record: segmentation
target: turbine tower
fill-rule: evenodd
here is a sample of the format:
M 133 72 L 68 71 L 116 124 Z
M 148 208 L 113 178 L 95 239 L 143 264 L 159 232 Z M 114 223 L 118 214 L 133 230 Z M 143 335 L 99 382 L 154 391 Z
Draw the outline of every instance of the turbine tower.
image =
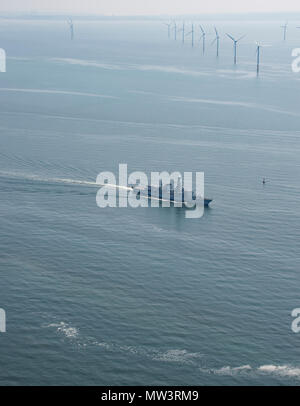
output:
M 257 51 L 256 49 L 257 57 L 257 76 L 259 76 L 260 70 L 260 54 L 261 46 L 257 41 Z
M 178 30 L 178 32 L 182 32 L 182 42 L 184 45 L 185 39 L 185 24 L 183 21 L 182 28 Z
M 194 24 L 192 24 L 192 28 L 190 32 L 187 34 L 185 35 L 187 36 L 191 35 L 192 45 L 193 48 L 194 46 Z
M 164 26 L 165 24 L 168 28 L 168 37 L 170 40 L 171 30 L 171 23 L 164 23 Z
M 216 54 L 218 58 L 219 56 L 219 51 L 220 41 L 220 37 L 218 32 L 216 28 L 217 27 L 214 27 L 216 35 L 215 39 L 213 40 L 212 45 L 215 43 L 217 44 L 217 52 L 216 50 L 217 54 Z
M 284 25 L 280 27 L 283 28 L 283 40 L 286 41 L 287 35 L 288 22 L 286 22 L 285 25 Z
M 245 37 L 246 35 L 243 36 L 236 40 L 236 39 L 229 34 L 225 34 L 233 41 L 234 45 L 234 63 L 236 66 L 237 62 L 237 43 Z
M 72 18 L 69 18 L 68 21 L 69 26 L 70 30 L 71 40 L 75 39 L 74 38 L 74 26 Z
M 203 50 L 203 56 L 205 53 L 205 49 L 206 37 L 206 33 L 201 25 L 200 26 L 200 27 L 202 34 L 200 38 L 200 41 L 202 38 Z
M 177 25 L 175 20 L 174 22 L 174 36 L 175 42 L 177 39 Z
M 256 42 L 257 47 L 256 51 L 257 57 L 257 76 L 259 76 L 260 72 L 260 66 L 261 52 L 261 48 L 270 47 L 273 45 L 262 44 L 264 45 L 260 44 L 262 43 Z

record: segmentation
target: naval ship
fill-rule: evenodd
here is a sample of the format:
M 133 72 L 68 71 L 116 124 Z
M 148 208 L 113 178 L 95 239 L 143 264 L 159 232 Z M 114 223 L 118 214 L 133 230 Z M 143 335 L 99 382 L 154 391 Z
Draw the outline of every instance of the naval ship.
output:
M 133 186 L 132 188 L 138 197 L 145 197 L 151 199 L 156 199 L 162 201 L 168 201 L 175 204 L 175 203 L 188 204 L 192 203 L 196 204 L 203 203 L 205 207 L 209 207 L 209 206 L 213 199 L 204 198 L 198 195 L 193 191 L 186 191 L 179 183 L 175 189 L 172 183 L 165 185 L 163 185 L 161 181 L 159 187 L 147 186 L 146 187 L 140 186 Z

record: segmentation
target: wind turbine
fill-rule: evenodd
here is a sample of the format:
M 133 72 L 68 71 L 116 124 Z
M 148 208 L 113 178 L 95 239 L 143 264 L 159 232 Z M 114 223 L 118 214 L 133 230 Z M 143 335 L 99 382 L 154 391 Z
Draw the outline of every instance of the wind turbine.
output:
M 236 39 L 229 34 L 227 33 L 226 35 L 233 41 L 234 45 L 234 63 L 236 66 L 237 62 L 237 43 L 245 37 L 246 35 L 243 36 L 236 40 Z
M 174 23 L 174 39 L 177 40 L 177 25 L 175 20 Z
M 168 28 L 168 38 L 170 38 L 171 30 L 171 23 L 164 23 L 164 26 L 165 24 Z
M 261 46 L 257 41 L 256 45 L 257 43 L 257 51 L 256 49 L 257 57 L 257 76 L 259 76 L 260 70 L 260 54 Z
M 187 35 L 186 33 L 187 36 L 191 35 L 192 37 L 191 36 L 192 40 L 192 48 L 194 45 L 194 24 L 192 24 L 192 29 Z
M 68 19 L 69 29 L 70 27 L 71 40 L 75 39 L 74 38 L 74 26 L 72 18 L 70 18 Z
M 217 46 L 217 57 L 219 57 L 219 49 L 220 41 L 220 37 L 216 28 L 217 27 L 214 27 L 216 35 L 215 39 L 213 40 L 212 45 L 216 42 Z
M 283 37 L 284 41 L 286 41 L 287 35 L 288 22 L 286 22 L 285 25 L 281 26 L 282 29 L 283 27 Z
M 203 56 L 205 53 L 205 48 L 206 34 L 202 26 L 200 24 L 200 27 L 202 34 L 200 38 L 200 41 L 202 38 L 203 48 Z
M 180 32 L 182 32 L 182 42 L 184 45 L 185 39 L 185 24 L 183 21 L 182 28 L 178 30 L 178 34 Z
M 256 43 L 257 47 L 256 51 L 257 57 L 257 76 L 259 76 L 260 72 L 260 66 L 261 48 L 264 47 L 270 47 L 273 45 L 267 45 L 265 44 L 263 45 L 257 42 Z

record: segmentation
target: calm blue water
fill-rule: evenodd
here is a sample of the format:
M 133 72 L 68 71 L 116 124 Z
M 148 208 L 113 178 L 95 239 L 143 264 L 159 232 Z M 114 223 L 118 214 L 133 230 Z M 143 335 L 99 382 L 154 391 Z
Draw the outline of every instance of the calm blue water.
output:
M 0 385 L 152 385 L 157 384 L 230 385 L 287 385 L 300 383 L 300 336 L 291 331 L 291 311 L 300 305 L 300 204 L 300 121 L 299 100 L 300 76 L 291 72 L 291 50 L 300 46 L 299 32 L 291 24 L 288 43 L 283 43 L 279 26 L 283 23 L 225 22 L 218 24 L 222 36 L 220 60 L 216 61 L 214 48 L 209 45 L 213 38 L 213 22 L 205 24 L 208 34 L 207 54 L 203 58 L 198 38 L 196 48 L 167 39 L 166 27 L 156 22 L 75 22 L 75 40 L 71 43 L 65 22 L 2 20 L 0 26 L 0 45 L 8 54 L 7 74 L 0 73 L 0 278 L 0 306 L 7 312 L 7 333 L 0 335 Z M 127 163 L 130 171 L 205 171 L 206 195 L 214 198 L 214 204 L 201 220 L 187 220 L 181 209 L 99 209 L 96 204 L 97 189 L 85 182 L 94 182 L 99 172 L 110 170 L 117 173 L 119 163 Z M 239 66 L 233 68 L 232 43 L 223 36 L 228 31 L 234 35 L 249 34 L 239 45 Z M 260 80 L 255 77 L 255 39 L 273 46 L 263 48 Z M 270 180 L 264 188 L 261 182 L 263 176 Z

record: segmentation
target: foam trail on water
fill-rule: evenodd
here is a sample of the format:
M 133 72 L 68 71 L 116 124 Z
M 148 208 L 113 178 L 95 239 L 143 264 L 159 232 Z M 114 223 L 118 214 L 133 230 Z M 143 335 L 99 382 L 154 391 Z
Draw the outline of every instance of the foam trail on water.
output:
M 238 79 L 242 80 L 247 79 L 253 79 L 257 77 L 255 69 L 251 69 L 253 64 L 249 63 L 245 64 L 246 66 L 250 66 L 250 70 L 243 69 L 235 70 L 231 69 L 201 70 L 192 70 L 184 67 L 184 66 L 144 64 L 126 64 L 122 63 L 114 64 L 102 62 L 94 60 L 88 60 L 72 58 L 51 58 L 46 60 L 52 63 L 57 63 L 75 65 L 85 67 L 91 67 L 105 70 L 120 71 L 132 71 L 132 70 L 144 72 L 148 71 L 153 72 L 169 73 L 194 77 L 212 76 L 217 77 L 231 79 Z M 282 67 L 278 72 L 274 71 L 274 67 L 264 63 L 265 72 L 264 73 L 264 78 L 270 80 L 275 80 L 278 75 L 284 73 L 290 73 L 287 69 L 283 70 Z
M 300 378 L 300 368 L 287 365 L 280 366 L 272 365 L 263 365 L 258 368 L 258 371 L 269 374 L 273 374 L 281 376 L 292 377 Z
M 49 183 L 55 183 L 73 185 L 91 186 L 92 187 L 106 186 L 118 189 L 128 190 L 129 191 L 133 189 L 129 187 L 120 186 L 116 184 L 101 184 L 96 182 L 90 181 L 78 180 L 66 178 L 53 178 L 39 177 L 41 176 L 27 174 L 11 172 L 0 171 L 0 176 L 8 178 L 15 178 L 28 180 L 33 181 Z
M 149 358 L 153 361 L 169 363 L 177 363 L 183 365 L 187 364 L 190 365 L 198 366 L 201 372 L 233 377 L 236 376 L 243 376 L 251 374 L 252 377 L 258 376 L 262 374 L 272 375 L 284 378 L 300 378 L 300 368 L 288 365 L 275 365 L 271 364 L 254 367 L 248 364 L 235 367 L 225 366 L 218 369 L 208 369 L 201 366 L 204 355 L 197 352 L 190 352 L 184 349 L 178 349 L 160 350 L 151 348 L 143 347 L 122 345 L 110 342 L 100 341 L 92 337 L 88 337 L 82 336 L 77 328 L 64 321 L 46 324 L 42 327 L 55 329 L 57 333 L 63 335 L 66 339 L 75 340 L 79 348 L 84 347 L 96 346 L 108 351 L 119 352 L 123 352 L 145 358 Z
M 208 104 L 224 106 L 229 106 L 245 108 L 250 109 L 263 110 L 269 112 L 280 114 L 296 117 L 300 117 L 300 114 L 295 112 L 280 109 L 274 106 L 260 104 L 248 102 L 240 102 L 224 100 L 202 99 L 195 98 L 191 98 L 175 96 L 166 96 L 171 101 L 178 102 L 197 103 L 204 104 Z
M 253 368 L 249 365 L 242 365 L 244 366 L 234 367 L 230 367 L 228 366 L 213 370 L 214 373 L 220 375 L 228 375 L 233 376 L 240 373 L 245 372 L 251 371 L 252 369 Z
M 239 136 L 242 134 L 254 136 L 259 138 L 270 135 L 279 137 L 283 136 L 296 138 L 300 136 L 300 131 L 279 130 L 269 129 L 270 130 L 250 128 L 248 129 L 242 128 L 237 128 L 217 126 L 211 126 L 199 124 L 187 124 L 183 123 L 179 124 L 169 123 L 160 123 L 140 122 L 124 121 L 101 119 L 91 118 L 85 117 L 87 118 L 52 114 L 46 114 L 38 112 L 24 112 L 4 111 L 0 111 L 0 115 L 24 116 L 41 118 L 83 122 L 101 123 L 138 128 L 168 128 L 177 130 L 188 129 L 200 129 L 212 132 L 222 132 L 222 135 L 235 135 Z M 156 95 L 150 92 L 131 90 L 129 93 Z M 137 137 L 135 138 L 137 141 L 141 138 Z M 7 130 L 4 126 L 0 128 Z M 160 142 L 167 142 L 164 140 L 160 140 Z M 163 96 L 167 98 L 172 96 Z M 228 134 L 224 134 L 225 130 Z
M 119 97 L 105 95 L 92 93 L 81 92 L 71 91 L 61 90 L 41 89 L 19 88 L 0 88 L 1 93 L 2 92 L 16 92 L 27 93 L 46 94 L 67 95 L 76 96 L 93 97 L 100 98 L 119 99 Z
M 191 76 L 205 76 L 210 75 L 210 73 L 201 71 L 195 71 L 187 69 L 183 69 L 175 66 L 165 65 L 158 65 L 136 64 L 109 64 L 96 61 L 92 60 L 86 60 L 70 58 L 51 58 L 50 61 L 56 63 L 64 63 L 74 65 L 89 67 L 93 67 L 108 70 L 114 70 L 118 71 L 122 70 L 148 71 L 160 72 L 165 73 L 172 73 Z
M 251 373 L 255 375 L 263 374 L 268 375 L 272 375 L 283 378 L 285 377 L 296 378 L 300 378 L 300 367 L 295 367 L 288 365 L 275 365 L 271 364 L 269 365 L 264 365 L 257 367 L 253 367 L 249 365 L 245 365 L 237 367 L 233 367 L 227 366 L 217 369 L 200 369 L 204 372 L 213 373 L 217 375 L 232 376 L 241 376 Z
M 136 356 L 142 358 L 147 358 L 155 362 L 172 363 L 182 365 L 194 365 L 200 362 L 203 357 L 203 354 L 190 352 L 186 350 L 178 349 L 161 350 L 152 348 L 130 345 L 122 345 L 114 342 L 100 341 L 93 337 L 85 336 L 75 327 L 64 321 L 61 321 L 43 325 L 42 327 L 54 329 L 56 333 L 62 336 L 80 349 L 81 348 L 98 347 L 105 351 L 120 353 L 125 353 L 132 356 Z
M 79 333 L 78 329 L 69 325 L 69 324 L 64 322 L 60 322 L 58 323 L 53 323 L 46 326 L 44 327 L 51 328 L 55 328 L 57 332 L 62 334 L 67 338 L 77 338 Z

